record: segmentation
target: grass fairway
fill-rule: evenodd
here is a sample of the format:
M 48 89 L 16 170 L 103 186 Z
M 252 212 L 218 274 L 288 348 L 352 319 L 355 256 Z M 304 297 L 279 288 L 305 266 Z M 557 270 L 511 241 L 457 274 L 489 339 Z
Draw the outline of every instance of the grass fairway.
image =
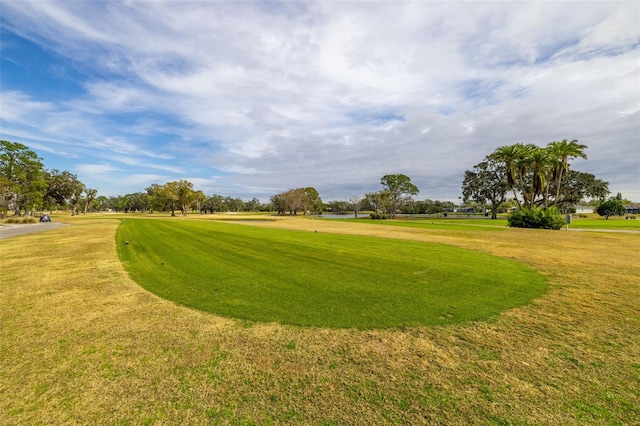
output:
M 378 224 L 405 227 L 409 227 L 427 229 L 436 229 L 454 231 L 482 231 L 493 232 L 505 230 L 509 227 L 506 219 L 499 219 L 495 220 L 478 218 L 450 218 L 400 219 L 379 221 L 368 218 L 359 218 L 357 219 L 325 219 L 333 221 L 342 221 L 346 223 Z M 569 226 L 570 229 L 579 229 L 599 231 L 637 231 L 640 235 L 640 220 L 615 216 L 607 220 L 596 215 L 591 214 L 588 218 L 584 218 L 573 216 L 572 222 Z
M 532 303 L 505 311 L 490 321 L 373 330 L 307 327 L 236 320 L 182 306 L 151 294 L 131 279 L 118 258 L 115 234 L 120 223 L 109 215 L 72 218 L 53 215 L 54 222 L 70 222 L 70 227 L 0 241 L 0 425 L 62 424 L 167 425 L 472 425 L 636 425 L 640 416 L 640 268 L 637 250 L 640 236 L 634 233 L 565 232 L 513 229 L 498 232 L 428 229 L 297 219 L 247 223 L 243 225 L 268 229 L 369 236 L 453 245 L 523 262 L 545 276 L 549 289 Z
M 321 327 L 385 328 L 444 324 L 486 319 L 510 308 L 520 306 L 541 295 L 546 286 L 544 277 L 518 262 L 482 253 L 439 244 L 336 234 L 266 229 L 232 224 L 195 221 L 165 221 L 140 219 L 123 221 L 117 233 L 119 255 L 132 278 L 153 293 L 190 307 L 230 317 L 259 321 Z
M 592 217 L 586 218 L 574 218 L 569 228 L 581 229 L 596 230 L 602 229 L 603 230 L 616 230 L 637 231 L 640 235 L 640 220 L 636 219 L 625 219 L 625 217 L 613 217 L 607 219 L 593 215 L 589 215 Z
M 455 231 L 459 230 L 468 231 L 484 231 L 495 232 L 507 229 L 507 223 L 506 219 L 491 220 L 489 219 L 443 218 L 406 219 L 400 218 L 390 220 L 375 220 L 365 217 L 354 219 L 325 219 L 332 221 L 341 221 L 349 223 L 376 224 L 427 229 L 435 229 Z

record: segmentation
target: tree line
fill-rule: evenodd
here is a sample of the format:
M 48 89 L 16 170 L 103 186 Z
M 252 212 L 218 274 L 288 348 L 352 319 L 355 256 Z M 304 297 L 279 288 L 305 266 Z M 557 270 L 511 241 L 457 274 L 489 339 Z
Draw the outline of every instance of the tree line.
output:
M 86 212 L 92 204 L 97 195 L 97 190 L 89 188 L 80 181 L 77 176 L 67 171 L 51 170 L 45 169 L 41 158 L 26 146 L 20 143 L 14 143 L 2 140 L 0 144 L 0 217 L 5 218 L 9 211 L 13 211 L 14 216 L 33 216 L 37 210 L 57 210 L 61 208 L 69 208 L 74 216 L 81 211 Z
M 5 218 L 11 210 L 14 216 L 34 216 L 36 212 L 70 209 L 72 215 L 96 211 L 135 212 L 150 213 L 154 211 L 170 212 L 171 216 L 184 215 L 194 211 L 200 214 L 222 212 L 275 212 L 282 215 L 319 214 L 329 209 L 336 212 L 344 212 L 344 205 L 357 213 L 362 210 L 370 210 L 394 216 L 400 210 L 407 212 L 429 212 L 444 208 L 445 204 L 428 200 L 416 203 L 411 197 L 419 191 L 406 175 L 385 175 L 380 182 L 385 187 L 378 192 L 366 194 L 364 198 L 353 196 L 344 201 L 335 201 L 325 204 L 314 187 L 290 189 L 271 196 L 269 203 L 262 203 L 256 197 L 249 201 L 215 194 L 208 197 L 203 191 L 194 189 L 193 184 L 183 179 L 162 184 L 152 184 L 142 192 L 116 196 L 99 195 L 96 189 L 90 188 L 80 181 L 77 176 L 67 171 L 49 170 L 44 167 L 42 160 L 34 151 L 20 143 L 2 140 L 0 144 L 0 217 Z
M 268 203 L 262 203 L 256 197 L 249 201 L 215 194 L 210 196 L 194 188 L 192 183 L 183 179 L 162 184 L 152 184 L 142 192 L 108 197 L 97 194 L 97 190 L 88 187 L 69 171 L 47 170 L 36 153 L 23 144 L 0 140 L 0 214 L 4 219 L 11 210 L 15 216 L 34 215 L 36 211 L 69 209 L 73 215 L 95 211 L 142 212 L 164 211 L 174 216 L 195 212 L 199 214 L 223 212 L 275 212 L 280 215 L 317 214 L 327 211 L 334 213 L 355 212 L 356 218 L 361 211 L 373 212 L 371 218 L 394 218 L 398 212 L 410 214 L 434 214 L 453 210 L 454 204 L 448 201 L 414 200 L 419 190 L 405 174 L 387 174 L 380 179 L 381 190 L 324 203 L 316 189 L 312 187 L 290 189 L 271 196 Z M 599 210 L 610 213 L 620 211 L 621 200 L 606 199 L 609 193 L 608 184 L 593 175 L 570 169 L 570 161 L 577 158 L 587 158 L 585 145 L 565 140 L 552 142 L 543 147 L 521 143 L 499 147 L 465 173 L 462 185 L 463 202 L 473 209 L 490 210 L 492 219 L 506 206 L 514 206 L 523 211 L 545 210 L 564 211 L 589 197 L 605 207 Z
M 368 211 L 393 216 L 399 211 L 407 213 L 435 213 L 453 207 L 453 203 L 427 200 L 423 201 L 416 201 L 411 197 L 419 192 L 406 175 L 385 175 L 380 182 L 385 187 L 377 192 L 367 194 L 363 197 L 353 196 L 343 200 L 336 200 L 324 203 L 315 187 L 306 187 L 291 189 L 272 195 L 267 203 L 261 203 L 256 197 L 250 201 L 218 195 L 207 196 L 201 191 L 194 190 L 192 183 L 186 180 L 173 181 L 162 185 L 155 183 L 142 192 L 112 197 L 97 197 L 96 204 L 99 211 L 106 210 L 129 212 L 144 212 L 163 211 L 170 212 L 173 217 L 178 214 L 187 215 L 189 211 L 201 214 L 223 212 L 274 212 L 280 215 L 294 215 L 321 214 L 326 211 L 337 213 Z
M 201 214 L 223 212 L 248 212 L 271 211 L 264 209 L 270 207 L 263 204 L 256 198 L 246 201 L 228 196 L 217 195 L 207 196 L 203 191 L 194 189 L 191 182 L 182 179 L 177 181 L 171 181 L 164 184 L 152 184 L 143 192 L 138 192 L 121 196 L 105 197 L 101 200 L 98 196 L 99 206 L 99 211 L 110 211 L 132 213 L 136 212 L 149 213 L 156 211 L 168 212 L 173 216 L 181 215 L 185 216 L 190 212 Z

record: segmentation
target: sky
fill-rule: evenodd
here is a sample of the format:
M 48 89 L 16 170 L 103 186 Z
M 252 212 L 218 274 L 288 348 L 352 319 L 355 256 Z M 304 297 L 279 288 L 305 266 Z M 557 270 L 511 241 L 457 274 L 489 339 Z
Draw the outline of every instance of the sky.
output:
M 267 201 L 271 195 L 294 188 L 314 186 L 325 201 L 341 200 L 381 189 L 380 180 L 386 174 L 406 174 L 420 191 L 416 199 L 459 201 L 464 173 L 500 146 L 521 143 L 546 144 L 568 138 L 587 146 L 588 160 L 575 159 L 570 166 L 608 182 L 611 192 L 640 202 L 640 2 L 580 1 L 412 1 L 238 2 L 206 1 L 0 1 L 1 44 L 0 139 L 22 143 L 38 153 L 48 169 L 68 170 L 101 195 L 112 196 L 144 191 L 149 185 L 186 178 L 204 193 Z

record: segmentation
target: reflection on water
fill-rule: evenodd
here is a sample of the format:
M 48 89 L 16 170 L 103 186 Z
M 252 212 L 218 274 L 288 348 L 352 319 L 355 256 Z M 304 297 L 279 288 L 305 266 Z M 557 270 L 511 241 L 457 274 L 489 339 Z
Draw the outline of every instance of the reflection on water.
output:
M 330 219 L 352 219 L 356 217 L 354 214 L 322 214 L 317 216 L 317 217 L 321 218 Z M 368 214 L 358 214 L 357 218 L 368 218 L 371 216 Z

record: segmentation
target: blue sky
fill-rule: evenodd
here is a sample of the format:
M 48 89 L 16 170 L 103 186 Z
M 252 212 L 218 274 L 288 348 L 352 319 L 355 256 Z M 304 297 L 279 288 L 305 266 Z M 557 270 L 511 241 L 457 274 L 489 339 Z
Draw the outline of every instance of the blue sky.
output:
M 314 186 L 325 200 L 343 199 L 380 189 L 380 177 L 390 173 L 406 173 L 420 189 L 419 199 L 458 200 L 463 175 L 497 147 L 520 142 L 543 146 L 554 140 L 575 139 L 588 146 L 588 160 L 575 160 L 571 166 L 609 182 L 611 191 L 640 202 L 640 4 L 636 2 L 479 2 L 212 2 L 0 1 L 1 37 L 0 138 L 28 145 L 42 157 L 47 168 L 70 171 L 104 196 L 143 191 L 151 184 L 186 178 L 207 193 L 267 201 L 270 195 L 292 188 Z

